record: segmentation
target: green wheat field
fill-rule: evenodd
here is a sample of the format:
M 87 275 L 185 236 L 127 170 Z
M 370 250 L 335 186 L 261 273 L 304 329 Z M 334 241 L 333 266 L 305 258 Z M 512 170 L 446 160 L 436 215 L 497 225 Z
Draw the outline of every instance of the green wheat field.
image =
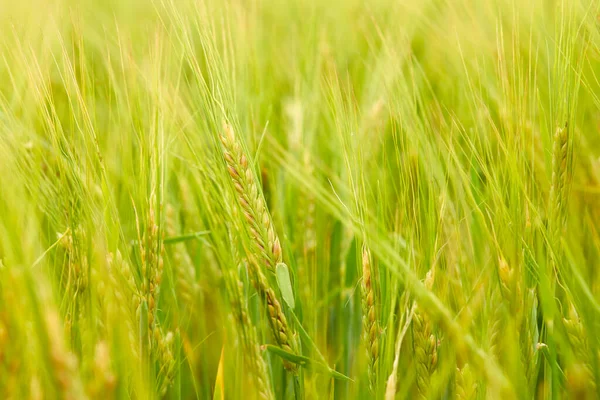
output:
M 0 399 L 386 399 L 600 399 L 600 0 L 0 0 Z

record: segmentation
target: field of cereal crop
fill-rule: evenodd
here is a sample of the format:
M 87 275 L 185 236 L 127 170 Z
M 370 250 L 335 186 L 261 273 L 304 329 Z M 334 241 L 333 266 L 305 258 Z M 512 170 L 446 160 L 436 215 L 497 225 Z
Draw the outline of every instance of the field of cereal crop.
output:
M 600 398 L 600 4 L 597 0 L 46 0 L 0 1 L 0 399 L 18 399 L 589 399 Z

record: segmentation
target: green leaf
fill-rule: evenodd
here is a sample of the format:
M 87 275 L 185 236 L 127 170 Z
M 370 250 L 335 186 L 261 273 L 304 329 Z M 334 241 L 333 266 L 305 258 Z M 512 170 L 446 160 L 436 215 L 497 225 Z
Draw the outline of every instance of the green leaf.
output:
M 181 369 L 182 362 L 181 355 L 182 349 L 182 345 L 181 334 L 178 328 L 175 333 L 174 348 L 175 353 L 176 369 L 175 376 L 172 388 L 172 394 L 174 399 L 179 400 L 181 399 L 181 383 L 182 367 Z
M 335 379 L 347 381 L 353 381 L 352 379 L 345 375 L 341 373 L 336 371 L 333 369 L 328 367 L 327 370 L 328 373 Z
M 282 263 L 278 263 L 276 267 L 276 276 L 279 287 L 283 298 L 289 308 L 293 310 L 295 307 L 294 293 L 292 288 L 289 270 L 286 264 Z
M 197 231 L 199 232 L 195 232 L 187 234 L 167 237 L 163 239 L 163 243 L 166 244 L 173 244 L 181 242 L 198 238 L 202 236 L 208 235 L 211 231 Z
M 213 400 L 224 400 L 225 398 L 224 372 L 224 368 L 225 360 L 224 352 L 225 346 L 222 349 L 216 376 L 215 381 L 213 395 Z
M 307 368 L 313 368 L 317 371 L 329 374 L 335 379 L 343 380 L 348 381 L 352 381 L 352 379 L 334 370 L 325 364 L 312 360 L 307 357 L 288 352 L 277 346 L 271 345 L 265 345 L 265 348 L 269 351 L 277 355 L 283 359 L 301 366 Z
M 294 319 L 298 327 L 301 338 L 311 346 L 315 351 L 321 361 L 319 362 L 308 359 L 311 365 L 313 366 L 318 370 L 329 374 L 335 379 L 343 380 L 348 381 L 353 381 L 352 379 L 336 371 L 328 366 L 325 357 L 321 353 L 316 345 L 312 340 L 309 335 L 305 330 L 297 317 L 293 311 L 290 314 Z
M 266 349 L 271 352 L 288 361 L 297 364 L 301 366 L 308 366 L 310 362 L 310 359 L 304 356 L 288 352 L 277 346 L 271 345 L 265 345 Z

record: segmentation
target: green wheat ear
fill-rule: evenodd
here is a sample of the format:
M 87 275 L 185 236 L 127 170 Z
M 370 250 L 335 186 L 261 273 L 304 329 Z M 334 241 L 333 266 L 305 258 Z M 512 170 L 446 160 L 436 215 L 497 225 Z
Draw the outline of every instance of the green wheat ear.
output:
M 550 214 L 550 242 L 553 247 L 555 255 L 553 257 L 556 263 L 556 257 L 560 247 L 560 243 L 562 232 L 564 225 L 565 214 L 568 200 L 569 172 L 569 128 L 565 126 L 556 129 L 553 139 L 552 162 L 552 174 L 549 204 Z
M 423 310 L 417 307 L 414 314 L 412 324 L 413 340 L 413 344 L 417 373 L 416 379 L 417 392 L 421 398 L 426 398 L 430 389 L 430 383 L 432 375 L 437 366 L 438 352 L 438 340 L 433 331 L 433 325 L 429 318 Z M 435 271 L 431 270 L 427 272 L 424 284 L 428 291 L 432 289 L 435 277 Z
M 363 246 L 362 255 L 362 297 L 363 319 L 363 333 L 364 341 L 367 352 L 367 358 L 368 362 L 367 366 L 369 382 L 369 386 L 372 392 L 376 389 L 377 382 L 379 351 L 379 329 L 376 312 L 375 295 L 375 291 L 373 285 L 373 271 L 370 252 L 366 246 Z
M 275 230 L 261 192 L 256 182 L 253 171 L 249 167 L 248 160 L 230 125 L 224 124 L 224 134 L 220 136 L 224 159 L 237 196 L 237 201 L 242 211 L 246 224 L 246 231 L 250 236 L 251 247 L 252 251 L 248 254 L 254 284 L 264 301 L 272 334 L 276 341 L 283 350 L 290 353 L 298 353 L 296 334 L 288 323 L 281 304 L 278 297 L 270 284 L 266 274 L 276 272 L 277 264 L 281 262 L 282 254 L 280 242 Z M 284 365 L 288 370 L 296 371 L 296 365 L 285 361 Z

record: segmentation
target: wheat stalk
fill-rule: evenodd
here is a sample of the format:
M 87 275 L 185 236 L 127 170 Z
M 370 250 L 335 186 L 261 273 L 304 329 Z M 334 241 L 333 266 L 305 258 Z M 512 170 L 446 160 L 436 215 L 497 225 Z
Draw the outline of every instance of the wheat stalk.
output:
M 399 330 L 397 339 L 396 339 L 394 360 L 392 367 L 392 371 L 389 376 L 387 381 L 385 395 L 385 400 L 393 400 L 395 397 L 397 389 L 397 381 L 398 371 L 400 359 L 400 353 L 402 346 L 403 341 L 406 334 L 408 330 L 411 325 L 414 312 L 416 306 L 413 304 L 408 313 L 402 330 Z

